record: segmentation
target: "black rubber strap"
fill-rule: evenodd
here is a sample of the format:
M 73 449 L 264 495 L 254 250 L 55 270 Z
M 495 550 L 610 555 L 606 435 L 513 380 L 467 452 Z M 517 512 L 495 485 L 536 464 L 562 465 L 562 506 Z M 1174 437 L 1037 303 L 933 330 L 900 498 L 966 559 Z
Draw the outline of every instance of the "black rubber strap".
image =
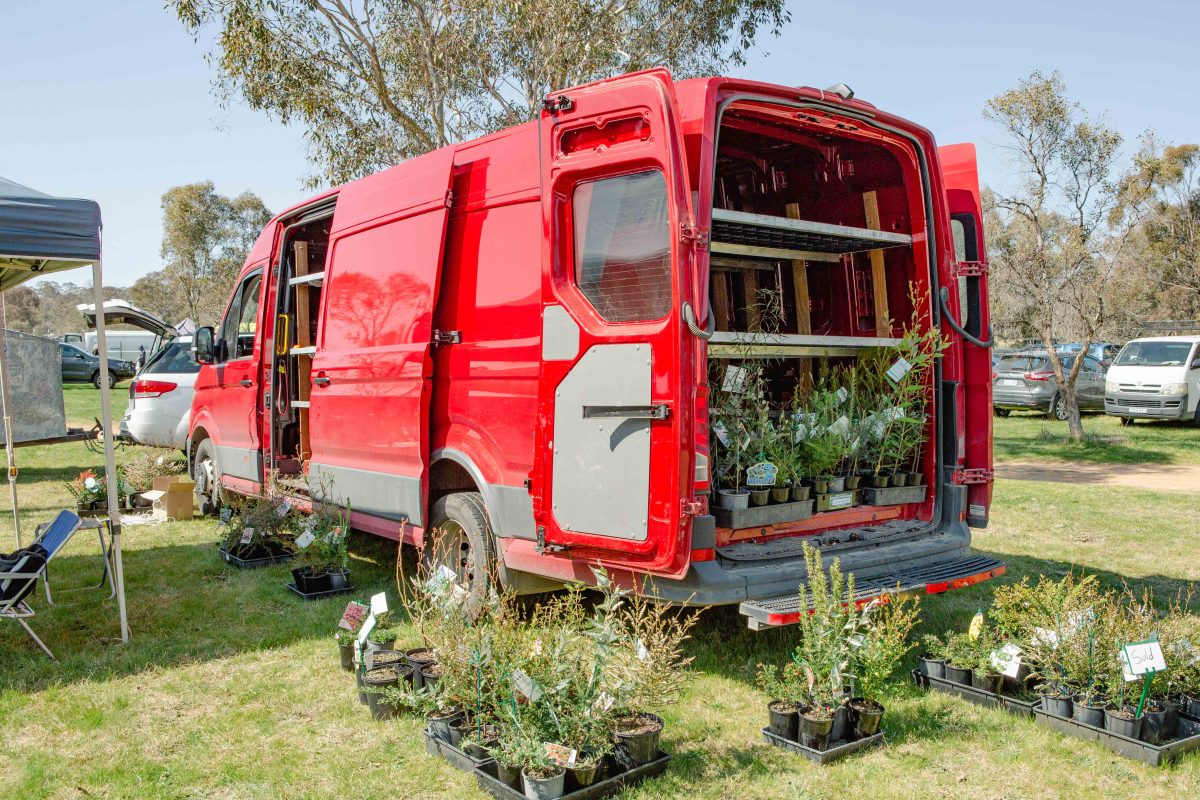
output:
M 988 327 L 988 340 L 982 340 L 974 336 L 961 327 L 951 314 L 948 305 L 949 291 L 948 287 L 941 287 L 939 294 L 940 304 L 942 316 L 952 329 L 969 342 L 984 349 L 993 347 L 993 338 L 990 323 Z

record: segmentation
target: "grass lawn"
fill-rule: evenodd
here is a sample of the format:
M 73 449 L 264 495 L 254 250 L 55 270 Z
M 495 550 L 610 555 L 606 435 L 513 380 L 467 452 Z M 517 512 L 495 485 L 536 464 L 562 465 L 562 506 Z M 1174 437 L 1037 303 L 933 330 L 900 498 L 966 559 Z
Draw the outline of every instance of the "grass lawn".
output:
M 331 632 L 345 600 L 304 602 L 285 591 L 286 565 L 243 573 L 216 560 L 214 523 L 197 521 L 127 528 L 124 539 L 132 641 L 125 647 L 110 642 L 118 634 L 115 603 L 92 599 L 47 610 L 43 595 L 35 595 L 33 625 L 63 661 L 52 666 L 13 623 L 0 623 L 0 798 L 38 798 L 484 798 L 471 777 L 424 753 L 417 719 L 376 723 L 356 700 L 351 676 L 339 669 Z M 1155 769 L 1118 757 L 1097 744 L 1063 737 L 1023 720 L 944 696 L 925 695 L 898 679 L 887 700 L 888 746 L 822 768 L 762 744 L 766 697 L 752 687 L 755 663 L 785 658 L 796 637 L 792 629 L 750 634 L 733 608 L 707 611 L 689 648 L 696 658 L 694 679 L 681 704 L 665 711 L 664 747 L 676 756 L 666 775 L 623 794 L 629 798 L 813 798 L 844 797 L 1037 798 L 1194 797 L 1200 794 L 1200 753 L 1172 767 Z M 1152 585 L 1162 598 L 1200 576 L 1200 562 L 1183 542 L 1193 535 L 1200 504 L 1188 495 L 1094 486 L 1077 487 L 1009 481 L 998 486 L 991 528 L 977 533 L 977 548 L 1009 563 L 1007 580 L 1083 567 L 1113 584 Z M 69 500 L 60 484 L 84 466 L 98 466 L 102 457 L 73 444 L 21 450 L 21 497 L 27 520 L 44 519 Z M 361 597 L 394 586 L 395 545 L 357 533 L 352 540 L 352 579 Z M 922 633 L 963 625 L 990 596 L 992 586 L 985 584 L 928 600 Z M 96 543 L 80 536 L 56 565 L 54 585 L 63 588 L 93 579 L 99 564 Z M 0 540 L 11 541 L 11 531 L 0 508 Z M 90 386 L 71 397 L 67 406 L 81 408 Z
M 994 456 L 997 461 L 1046 459 L 1079 462 L 1123 464 L 1200 464 L 1200 429 L 1187 423 L 1170 421 L 1138 422 L 1129 427 L 1121 427 L 1119 418 L 1102 414 L 1085 414 L 1082 419 L 1087 441 L 1068 444 L 1066 423 L 1026 412 L 1014 411 L 1009 418 L 994 418 Z

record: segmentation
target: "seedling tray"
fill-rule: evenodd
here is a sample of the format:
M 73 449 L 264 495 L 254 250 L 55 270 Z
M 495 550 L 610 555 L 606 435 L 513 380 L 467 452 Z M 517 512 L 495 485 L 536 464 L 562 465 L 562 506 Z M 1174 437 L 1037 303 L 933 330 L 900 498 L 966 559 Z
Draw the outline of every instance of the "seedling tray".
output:
M 913 679 L 917 686 L 954 695 L 981 706 L 993 708 L 1002 708 L 1010 713 L 1022 716 L 1032 716 L 1039 700 L 1025 701 L 1009 696 L 990 692 L 941 678 L 926 675 L 915 669 L 912 672 Z
M 251 559 L 244 559 L 237 557 L 221 546 L 218 550 L 221 559 L 234 566 L 241 569 L 255 569 L 291 561 L 295 558 L 294 554 L 287 553 Z
M 927 492 L 927 486 L 921 485 L 919 486 L 912 486 L 877 488 L 868 487 L 860 490 L 862 494 L 862 501 L 863 505 L 880 506 L 898 505 L 924 502 Z
M 561 796 L 561 800 L 594 800 L 614 795 L 626 788 L 663 773 L 667 768 L 671 757 L 661 750 L 654 760 L 626 771 L 595 782 L 591 785 L 567 792 Z M 498 800 L 526 800 L 524 793 L 499 780 L 497 776 L 497 765 L 495 761 L 489 761 L 475 770 L 476 779 L 480 788 Z M 606 759 L 609 765 L 613 764 L 612 759 Z
M 833 492 L 815 495 L 816 508 L 817 512 L 835 511 L 853 507 L 859 504 L 859 490 L 847 490 L 839 492 Z
M 808 519 L 813 513 L 814 501 L 810 500 L 738 509 L 729 509 L 718 506 L 713 509 L 717 525 L 724 528 L 738 529 L 765 526 Z
M 771 745 L 803 756 L 814 763 L 823 765 L 834 762 L 851 754 L 881 744 L 884 738 L 884 731 L 881 730 L 871 736 L 852 741 L 840 740 L 833 742 L 823 751 L 810 748 L 798 742 L 773 734 L 768 726 L 762 729 L 764 739 Z
M 439 756 L 446 760 L 459 769 L 468 772 L 476 771 L 481 767 L 488 764 L 494 764 L 494 760 L 489 757 L 477 759 L 449 743 L 436 737 L 426 728 L 423 732 L 425 739 L 425 749 L 430 755 Z
M 306 600 L 315 600 L 353 592 L 355 587 L 348 585 L 342 588 L 310 593 L 304 593 L 297 587 L 295 583 L 287 583 L 286 586 L 289 590 Z
M 1178 721 L 1177 738 L 1163 745 L 1154 745 L 1070 719 L 1048 714 L 1038 703 L 1033 710 L 1037 724 L 1059 732 L 1085 739 L 1097 741 L 1119 755 L 1155 766 L 1173 761 L 1186 753 L 1200 750 L 1200 720 L 1181 714 Z

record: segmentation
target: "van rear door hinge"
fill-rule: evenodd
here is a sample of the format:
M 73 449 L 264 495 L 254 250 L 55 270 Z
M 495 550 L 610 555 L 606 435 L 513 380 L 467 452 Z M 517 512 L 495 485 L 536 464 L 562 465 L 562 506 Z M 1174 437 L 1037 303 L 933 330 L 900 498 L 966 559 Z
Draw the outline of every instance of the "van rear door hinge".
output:
M 686 500 L 681 503 L 681 514 L 685 517 L 700 516 L 704 510 L 704 504 L 698 500 Z
M 985 262 L 977 261 L 958 261 L 953 265 L 952 272 L 955 277 L 976 277 L 988 274 L 988 267 Z
M 952 482 L 959 485 L 966 485 L 988 483 L 994 481 L 994 470 L 990 469 L 961 469 L 954 472 L 952 478 Z
M 709 242 L 709 232 L 705 229 L 703 229 L 691 222 L 685 222 L 681 224 L 680 237 L 682 241 L 693 241 L 700 246 L 707 246 Z
M 539 524 L 536 528 L 536 535 L 535 552 L 540 555 L 547 553 L 563 552 L 567 549 L 564 545 L 547 545 L 545 541 L 545 526 Z
M 457 344 L 461 343 L 461 331 L 456 330 L 444 331 L 434 329 L 432 336 L 431 343 L 433 346 L 453 344 Z
M 573 109 L 574 105 L 574 101 L 569 97 L 565 95 L 545 96 L 542 101 L 542 106 L 543 110 L 551 114 L 569 111 Z

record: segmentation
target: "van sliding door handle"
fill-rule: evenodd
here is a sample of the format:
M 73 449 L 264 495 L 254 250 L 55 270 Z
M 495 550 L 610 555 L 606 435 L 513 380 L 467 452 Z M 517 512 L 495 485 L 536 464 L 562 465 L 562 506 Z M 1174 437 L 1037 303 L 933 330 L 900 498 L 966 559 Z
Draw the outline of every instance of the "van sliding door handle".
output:
M 253 386 L 253 381 L 249 379 L 243 379 L 239 382 L 241 386 L 247 388 Z
M 312 378 L 312 383 L 317 386 L 327 386 L 330 382 L 330 378 L 321 376 Z

